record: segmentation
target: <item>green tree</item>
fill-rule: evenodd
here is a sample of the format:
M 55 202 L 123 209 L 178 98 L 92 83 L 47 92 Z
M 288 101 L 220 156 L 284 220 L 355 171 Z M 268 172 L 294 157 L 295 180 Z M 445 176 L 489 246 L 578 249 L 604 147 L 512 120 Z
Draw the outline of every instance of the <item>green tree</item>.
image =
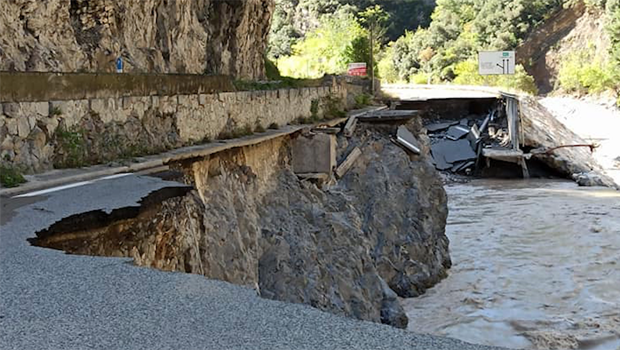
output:
M 384 11 L 378 4 L 372 7 L 368 7 L 365 11 L 359 13 L 360 20 L 368 32 L 369 39 L 370 55 L 370 62 L 369 69 L 371 80 L 371 91 L 374 91 L 375 84 L 374 80 L 375 74 L 375 64 L 374 60 L 375 52 L 375 43 L 379 43 L 386 31 L 385 23 L 389 20 L 389 14 Z
M 351 14 L 342 13 L 332 16 L 326 16 L 322 18 L 318 27 L 307 34 L 305 38 L 292 46 L 292 55 L 281 57 L 276 61 L 282 75 L 301 78 L 310 77 L 319 77 L 325 74 L 335 74 L 342 73 L 346 70 L 346 66 L 352 53 L 352 42 L 359 46 L 362 42 L 358 39 L 366 36 L 366 32 Z

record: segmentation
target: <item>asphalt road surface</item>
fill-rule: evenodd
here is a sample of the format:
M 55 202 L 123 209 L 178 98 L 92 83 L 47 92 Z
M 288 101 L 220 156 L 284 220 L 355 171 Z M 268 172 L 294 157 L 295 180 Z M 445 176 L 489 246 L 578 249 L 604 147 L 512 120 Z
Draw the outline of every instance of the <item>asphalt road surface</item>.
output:
M 24 198 L 2 198 L 0 237 L 0 349 L 241 349 L 459 349 L 468 350 L 493 348 L 471 345 L 452 339 L 416 334 L 387 326 L 332 315 L 309 307 L 262 299 L 251 289 L 190 274 L 165 272 L 135 266 L 127 259 L 67 255 L 60 251 L 31 246 L 27 241 L 38 231 L 69 215 L 100 209 L 108 211 L 133 204 L 152 191 L 173 184 L 156 178 L 131 176 L 98 181 L 81 186 Z

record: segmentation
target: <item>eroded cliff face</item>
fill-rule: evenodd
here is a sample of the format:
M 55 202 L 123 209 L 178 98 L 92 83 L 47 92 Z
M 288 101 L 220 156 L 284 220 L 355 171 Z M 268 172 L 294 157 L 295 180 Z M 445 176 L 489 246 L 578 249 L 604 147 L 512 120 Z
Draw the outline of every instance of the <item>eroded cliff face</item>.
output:
M 7 0 L 2 2 L 3 9 L 0 13 L 0 70 L 33 71 L 92 72 L 114 72 L 116 57 L 123 57 L 126 72 L 177 73 L 209 73 L 226 74 L 244 78 L 261 78 L 264 73 L 264 57 L 270 21 L 274 6 L 273 0 L 151 0 L 129 1 L 103 0 Z
M 610 46 L 610 39 L 605 28 L 605 15 L 599 10 L 589 9 L 583 1 L 579 1 L 572 6 L 563 9 L 554 14 L 529 36 L 517 51 L 518 60 L 534 78 L 541 93 L 548 93 L 556 89 L 558 75 L 563 63 L 570 55 L 585 51 L 595 52 L 602 58 L 606 57 Z
M 448 252 L 448 240 L 444 233 L 447 215 L 447 198 L 433 165 L 429 162 L 427 146 L 421 156 L 412 156 L 391 142 L 388 136 L 396 132 L 396 126 L 360 127 L 352 139 L 338 138 L 340 158 L 357 146 L 363 153 L 351 171 L 335 184 L 321 188 L 307 181 L 300 181 L 290 168 L 291 139 L 282 138 L 214 155 L 209 159 L 187 163 L 181 167 L 193 189 L 162 197 L 160 193 L 144 200 L 140 209 L 124 209 L 107 214 L 97 212 L 66 219 L 39 233 L 37 244 L 80 254 L 134 257 L 136 264 L 167 270 L 189 272 L 257 288 L 263 297 L 290 302 L 307 304 L 334 313 L 401 327 L 407 327 L 407 318 L 397 298 L 417 296 L 443 278 L 451 264 Z

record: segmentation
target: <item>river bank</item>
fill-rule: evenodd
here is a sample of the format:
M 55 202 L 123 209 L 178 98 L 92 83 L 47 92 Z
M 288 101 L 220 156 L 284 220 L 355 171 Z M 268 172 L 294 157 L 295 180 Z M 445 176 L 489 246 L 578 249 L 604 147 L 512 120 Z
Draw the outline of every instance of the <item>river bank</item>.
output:
M 476 343 L 514 348 L 547 349 L 617 349 L 620 344 L 620 269 L 617 264 L 620 257 L 620 193 L 602 188 L 580 188 L 572 182 L 541 180 L 523 181 L 477 180 L 467 184 L 446 185 L 450 211 L 446 232 L 449 238 L 453 265 L 448 278 L 419 298 L 405 300 L 403 304 L 410 319 L 409 330 L 453 337 Z

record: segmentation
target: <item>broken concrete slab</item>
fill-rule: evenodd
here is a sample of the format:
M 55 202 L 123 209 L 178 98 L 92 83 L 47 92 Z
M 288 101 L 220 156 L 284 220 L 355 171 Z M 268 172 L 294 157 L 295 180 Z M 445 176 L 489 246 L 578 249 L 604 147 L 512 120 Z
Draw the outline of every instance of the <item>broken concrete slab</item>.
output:
M 454 166 L 452 164 L 447 162 L 443 156 L 442 154 L 437 154 L 437 156 L 433 156 L 434 164 L 437 170 L 443 171 L 446 170 L 450 169 Z
M 425 128 L 430 132 L 435 132 L 445 130 L 454 125 L 454 123 L 448 122 L 445 122 L 441 123 L 437 123 L 426 125 Z
M 467 127 L 461 125 L 457 125 L 449 128 L 446 137 L 449 139 L 454 140 L 458 140 L 470 133 L 470 129 Z
M 456 173 L 472 167 L 476 164 L 475 163 L 474 161 L 463 161 L 465 162 L 460 162 L 454 165 L 451 169 L 452 172 Z
M 464 161 L 476 159 L 476 153 L 471 148 L 467 140 L 460 140 L 456 141 L 444 140 L 431 145 L 431 150 L 433 157 L 437 163 L 437 168 L 440 170 L 444 170 L 452 168 L 453 164 L 460 161 Z
M 362 122 L 378 123 L 379 122 L 391 122 L 406 121 L 411 119 L 415 117 L 420 113 L 416 110 L 383 110 L 375 112 L 362 116 L 358 117 L 358 120 Z
M 355 116 L 351 116 L 347 121 L 344 127 L 343 132 L 344 136 L 346 137 L 350 137 L 353 135 L 355 128 L 357 124 L 357 117 Z
M 485 148 L 482 150 L 482 154 L 485 158 L 489 158 L 502 161 L 514 163 L 519 163 L 520 159 L 524 158 L 524 153 L 520 150 L 505 149 L 489 148 Z
M 361 156 L 362 152 L 361 151 L 357 146 L 353 150 L 337 168 L 335 173 L 338 178 L 342 178 L 352 167 L 357 159 Z
M 397 142 L 402 145 L 407 149 L 415 154 L 421 154 L 421 149 L 419 143 L 413 134 L 404 126 L 399 126 L 397 133 Z
M 447 141 L 448 147 L 447 149 L 452 151 L 444 156 L 447 162 L 453 163 L 459 161 L 475 159 L 477 157 L 475 152 L 471 148 L 467 140 L 460 140 L 456 141 Z
M 311 173 L 323 173 L 330 174 L 336 166 L 336 140 L 334 135 L 320 133 L 307 136 L 300 136 L 293 140 L 292 149 L 292 164 L 293 170 L 296 174 Z
M 321 127 L 319 128 L 315 128 L 311 129 L 312 132 L 319 133 L 323 133 L 335 135 L 339 133 L 340 132 L 340 128 L 330 127 Z

